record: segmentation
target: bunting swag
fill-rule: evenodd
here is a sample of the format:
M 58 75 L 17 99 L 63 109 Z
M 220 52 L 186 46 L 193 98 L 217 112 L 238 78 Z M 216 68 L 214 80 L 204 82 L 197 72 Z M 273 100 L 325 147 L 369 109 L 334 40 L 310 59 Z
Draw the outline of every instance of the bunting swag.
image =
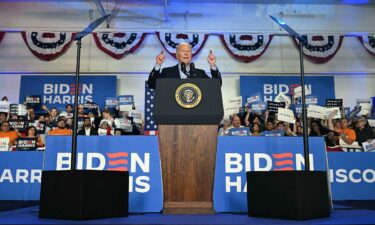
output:
M 97 47 L 110 56 L 116 59 L 120 59 L 124 57 L 128 52 L 133 53 L 142 43 L 147 33 L 123 33 L 117 32 L 115 33 L 93 33 L 94 39 L 96 43 Z
M 273 37 L 272 35 L 262 35 L 240 34 L 224 34 L 219 36 L 223 43 L 226 48 L 234 58 L 239 59 L 240 61 L 248 63 L 253 61 L 260 57 L 267 49 Z
M 75 33 L 67 32 L 38 32 L 34 31 L 30 32 L 26 31 L 21 32 L 21 33 L 24 40 L 26 44 L 32 53 L 38 58 L 45 61 L 50 61 L 55 59 L 59 57 L 67 51 L 70 46 L 75 35 Z
M 343 38 L 343 36 L 341 35 L 318 35 L 312 34 L 314 35 L 302 35 L 302 37 L 306 39 L 307 43 L 303 45 L 303 52 L 306 57 L 311 61 L 318 64 L 322 64 L 327 62 L 334 57 L 338 50 L 341 46 Z M 298 47 L 298 41 L 294 38 L 293 37 L 294 42 Z
M 358 38 L 366 50 L 373 55 L 375 55 L 375 35 L 371 35 L 369 36 L 359 36 Z
M 186 33 L 172 33 L 160 32 L 156 32 L 156 34 L 161 43 L 167 52 L 175 58 L 176 58 L 176 46 L 180 43 L 184 42 L 189 43 L 192 47 L 192 52 L 193 58 L 201 50 L 208 38 L 208 34 Z
M 5 36 L 5 32 L 0 32 L 0 43 L 1 43 L 4 36 Z

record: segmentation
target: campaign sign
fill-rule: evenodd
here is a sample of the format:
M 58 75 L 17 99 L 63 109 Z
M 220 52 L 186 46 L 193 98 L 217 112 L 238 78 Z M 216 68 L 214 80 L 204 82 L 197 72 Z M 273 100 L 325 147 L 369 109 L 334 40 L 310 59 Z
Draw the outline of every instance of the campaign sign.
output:
M 41 97 L 40 95 L 29 95 L 31 96 L 26 96 L 25 98 L 25 102 L 27 106 L 33 108 L 34 110 L 38 110 L 41 109 L 42 106 Z
M 118 96 L 118 99 L 119 111 L 128 111 L 132 110 L 132 107 L 134 103 L 134 96 L 132 95 L 120 95 L 122 96 Z
M 228 130 L 228 136 L 250 136 L 250 131 L 248 127 L 241 127 L 239 128 L 232 128 Z
M 21 104 L 10 104 L 10 111 L 9 109 L 10 115 L 26 116 L 25 115 L 27 114 L 27 110 L 25 105 Z
M 253 111 L 258 112 L 260 113 L 266 109 L 266 103 L 264 102 L 257 102 L 259 103 L 254 103 L 250 105 L 250 107 Z
M 38 134 L 44 134 L 46 129 L 46 126 L 44 121 L 40 122 L 42 121 L 37 121 L 35 124 L 36 130 Z
M 271 112 L 277 113 L 278 112 L 278 108 L 285 108 L 285 102 L 278 102 L 268 101 L 267 104 L 267 109 L 270 113 Z
M 9 113 L 10 103 L 6 101 L 0 101 L 0 112 L 2 112 Z
M 84 109 L 84 113 L 87 114 L 90 112 L 91 112 L 95 115 L 97 116 L 99 113 L 99 107 L 96 103 L 92 102 L 87 102 L 83 104 Z
M 374 139 L 371 141 L 367 142 L 363 142 L 362 145 L 365 152 L 375 152 L 375 141 Z
M 0 200 L 19 200 L 23 201 L 34 200 L 39 200 L 43 161 L 43 156 L 44 152 L 36 151 L 28 151 L 26 152 L 0 152 Z
M 37 137 L 33 138 L 27 137 L 19 137 L 17 140 L 16 147 L 17 145 L 17 151 L 21 151 L 36 150 L 38 146 L 37 145 L 38 138 Z
M 213 198 L 214 208 L 216 212 L 247 212 L 247 190 L 246 171 L 264 171 L 287 170 L 304 170 L 303 138 L 299 137 L 275 137 L 271 138 L 267 137 L 237 137 L 219 136 L 218 142 L 215 171 L 214 189 Z M 326 156 L 324 139 L 320 137 L 309 138 L 310 154 L 310 169 L 318 171 L 326 171 Z
M 48 108 L 56 107 L 57 108 L 64 108 L 68 104 L 74 104 L 75 92 L 75 76 L 21 76 L 20 94 L 19 101 L 23 102 L 27 96 L 34 95 L 40 95 L 42 104 L 46 104 Z M 80 76 L 79 95 L 78 103 L 83 104 L 86 102 L 96 102 L 100 107 L 104 108 L 106 96 L 116 96 L 117 84 L 116 85 L 117 80 L 116 76 Z
M 18 120 L 9 120 L 10 128 L 14 130 L 14 129 L 18 129 L 20 131 L 25 131 L 25 130 L 28 126 L 28 122 L 26 120 L 20 119 L 16 119 Z
M 261 101 L 261 95 L 258 91 L 258 93 L 252 94 L 251 96 L 247 97 L 247 103 L 255 103 Z
M 134 212 L 160 212 L 162 208 L 163 200 L 160 159 L 157 136 L 78 136 L 77 157 L 77 169 L 92 170 L 108 170 L 129 171 L 129 211 Z M 67 170 L 70 168 L 71 148 L 71 137 L 63 136 L 47 136 L 45 163 L 44 170 Z
M 292 99 L 294 88 L 300 86 L 300 76 L 240 76 L 240 96 L 250 96 L 254 93 L 260 92 L 263 97 L 262 101 L 266 102 L 269 101 L 273 101 L 278 94 L 282 93 Z M 306 76 L 305 79 L 305 83 L 308 89 L 311 90 L 311 94 L 317 97 L 318 101 L 318 105 L 324 106 L 325 102 L 325 99 L 335 99 L 334 76 Z
M 326 107 L 330 108 L 337 107 L 342 107 L 343 105 L 343 99 L 326 99 Z
M 318 102 L 318 98 L 315 96 L 306 96 L 305 100 L 305 104 L 307 105 L 312 104 L 317 104 Z
M 332 196 L 334 200 L 375 200 L 375 167 L 374 169 L 375 155 L 373 152 L 328 152 L 328 158 L 329 172 L 332 191 Z

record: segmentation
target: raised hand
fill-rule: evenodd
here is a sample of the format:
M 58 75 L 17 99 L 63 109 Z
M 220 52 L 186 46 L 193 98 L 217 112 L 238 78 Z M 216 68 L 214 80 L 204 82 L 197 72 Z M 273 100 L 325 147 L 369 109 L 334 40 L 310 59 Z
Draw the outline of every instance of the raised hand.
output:
M 165 56 L 163 51 L 161 51 L 161 53 L 156 56 L 156 64 L 161 65 L 162 65 L 165 60 Z
M 216 58 L 214 54 L 213 55 L 212 50 L 210 50 L 210 52 L 208 56 L 207 60 L 210 66 L 212 67 L 216 66 Z

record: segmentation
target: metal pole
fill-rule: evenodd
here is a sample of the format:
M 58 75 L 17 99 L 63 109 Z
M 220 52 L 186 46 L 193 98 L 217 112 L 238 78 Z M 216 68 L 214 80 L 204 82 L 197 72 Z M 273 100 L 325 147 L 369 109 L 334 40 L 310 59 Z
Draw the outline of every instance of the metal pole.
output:
M 77 52 L 76 67 L 75 92 L 74 105 L 73 124 L 72 144 L 71 159 L 71 170 L 76 170 L 76 155 L 77 139 L 78 119 L 78 103 L 79 85 L 80 65 L 81 42 L 81 39 L 77 39 Z
M 310 171 L 309 153 L 308 138 L 308 131 L 307 116 L 307 112 L 305 102 L 305 90 L 304 73 L 303 54 L 303 45 L 301 41 L 299 41 L 299 45 L 300 63 L 300 79 L 302 94 L 302 108 L 303 128 L 303 139 L 305 166 L 305 171 Z

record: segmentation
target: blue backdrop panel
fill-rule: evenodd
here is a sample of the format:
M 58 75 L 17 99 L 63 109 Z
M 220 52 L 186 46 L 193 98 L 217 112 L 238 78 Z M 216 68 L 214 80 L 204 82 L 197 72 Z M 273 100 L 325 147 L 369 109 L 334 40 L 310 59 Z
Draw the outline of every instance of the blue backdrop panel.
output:
M 112 170 L 129 170 L 129 212 L 159 212 L 162 208 L 162 193 L 161 170 L 157 136 L 114 136 L 110 137 L 100 136 L 79 136 L 77 148 L 77 169 Z M 57 136 L 48 136 L 47 140 L 44 170 L 65 170 L 70 168 L 71 137 Z
M 290 97 L 293 92 L 294 88 L 300 84 L 300 80 L 299 76 L 278 76 L 240 76 L 240 94 L 243 98 L 243 102 L 246 102 L 247 97 L 252 96 L 256 93 L 261 93 L 261 99 L 265 102 L 269 101 L 273 101 L 276 96 L 281 92 L 285 94 Z M 318 97 L 318 105 L 325 106 L 325 99 L 331 98 L 335 99 L 334 78 L 331 76 L 313 76 L 315 77 L 305 76 L 305 84 L 311 89 L 312 93 L 311 95 Z
M 330 173 L 330 178 L 332 189 L 333 200 L 346 200 L 350 199 L 355 200 L 362 200 L 375 199 L 375 152 L 362 152 L 358 153 L 352 152 L 332 152 L 328 154 L 328 162 Z
M 218 139 L 217 157 L 215 170 L 214 193 L 214 207 L 216 212 L 247 212 L 247 198 L 246 171 L 294 170 L 304 170 L 303 139 L 300 137 L 227 137 L 223 136 Z M 310 156 L 310 166 L 312 170 L 323 171 L 327 171 L 326 162 L 326 156 L 324 139 L 321 137 L 309 138 Z
M 30 200 L 39 200 L 41 176 L 43 160 L 43 156 L 44 152 L 0 152 L 0 200 L 21 200 L 25 201 Z
M 29 95 L 40 95 L 43 103 L 47 105 L 48 108 L 55 107 L 59 109 L 65 109 L 66 104 L 74 104 L 75 82 L 75 76 L 21 76 L 21 81 L 19 102 L 22 103 L 25 101 L 25 97 Z M 105 99 L 108 97 L 113 97 L 117 96 L 116 92 L 117 88 L 117 80 L 116 76 L 81 76 L 80 79 L 79 102 L 83 104 L 87 101 L 97 103 L 102 109 L 105 105 Z

